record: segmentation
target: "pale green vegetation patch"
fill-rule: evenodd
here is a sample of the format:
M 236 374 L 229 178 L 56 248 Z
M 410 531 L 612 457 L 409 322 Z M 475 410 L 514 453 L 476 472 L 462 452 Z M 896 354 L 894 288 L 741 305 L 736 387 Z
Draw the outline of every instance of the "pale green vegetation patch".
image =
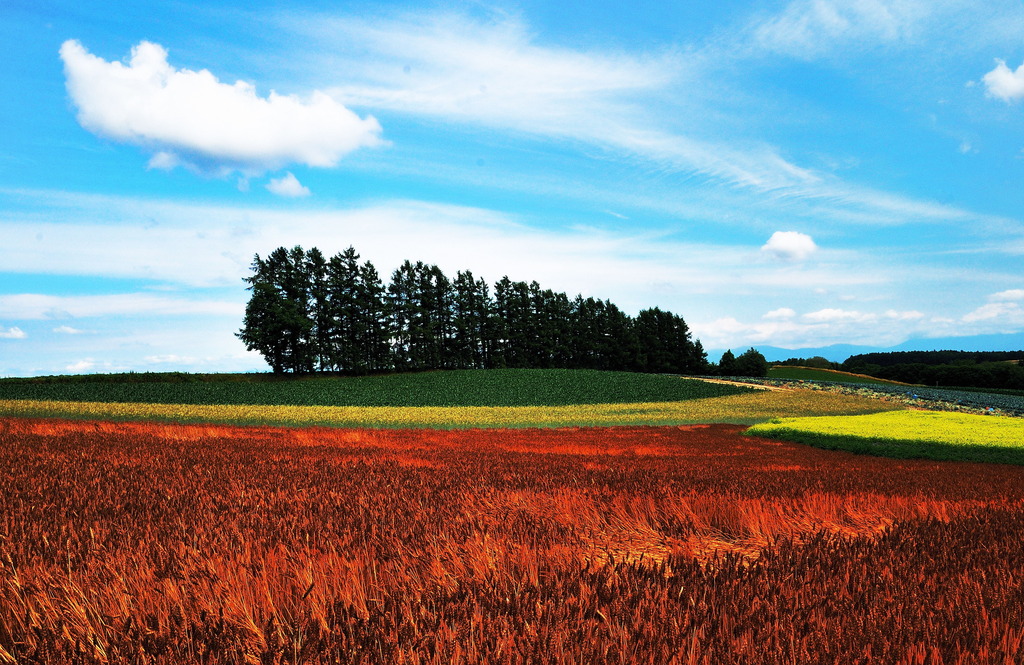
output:
M 822 447 L 895 457 L 918 457 L 948 460 L 985 461 L 1024 464 L 1024 419 L 948 412 L 914 411 L 890 411 L 866 415 L 783 418 L 755 425 L 748 430 L 748 434 L 781 439 Z

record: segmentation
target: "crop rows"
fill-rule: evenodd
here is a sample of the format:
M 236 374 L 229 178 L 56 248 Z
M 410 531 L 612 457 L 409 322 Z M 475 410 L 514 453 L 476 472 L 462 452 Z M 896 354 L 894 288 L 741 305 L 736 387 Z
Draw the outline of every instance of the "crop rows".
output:
M 426 372 L 355 377 L 316 377 L 283 379 L 271 376 L 235 377 L 255 380 L 172 380 L 158 381 L 144 380 L 145 376 L 100 377 L 96 380 L 18 379 L 0 380 L 0 399 L 21 400 L 225 405 L 363 406 L 368 407 L 446 406 L 535 406 L 678 401 L 748 393 L 749 388 L 682 379 L 677 376 L 589 370 L 547 370 L 507 369 Z
M 0 661 L 23 663 L 745 663 L 1014 663 L 1024 658 L 1024 547 L 1024 470 L 1020 467 L 883 460 L 742 436 L 737 426 L 539 430 L 378 430 L 245 428 L 230 426 L 7 419 L 0 424 L 0 601 Z
M 959 413 L 914 411 L 892 411 L 883 413 L 852 416 L 827 416 L 777 419 L 752 426 L 747 433 L 829 448 L 897 457 L 920 457 L 937 459 L 999 462 L 1024 464 L 1024 419 Z
M 671 425 L 709 422 L 750 424 L 778 417 L 808 415 L 873 413 L 893 407 L 885 402 L 856 396 L 807 391 L 767 392 L 753 391 L 722 397 L 666 402 L 503 407 L 499 406 L 415 406 L 393 407 L 340 406 L 278 406 L 234 404 L 223 405 L 15 400 L 0 400 L 0 415 L 128 420 L 159 420 L 179 422 L 261 424 L 298 426 L 321 425 L 349 427 L 437 428 L 607 426 L 618 425 Z
M 809 390 L 838 392 L 873 397 L 912 408 L 971 413 L 996 414 L 1024 417 L 1024 393 L 1009 391 L 985 391 L 981 389 L 954 389 L 913 386 L 862 385 L 838 382 L 793 380 L 783 379 L 741 379 L 746 382 Z

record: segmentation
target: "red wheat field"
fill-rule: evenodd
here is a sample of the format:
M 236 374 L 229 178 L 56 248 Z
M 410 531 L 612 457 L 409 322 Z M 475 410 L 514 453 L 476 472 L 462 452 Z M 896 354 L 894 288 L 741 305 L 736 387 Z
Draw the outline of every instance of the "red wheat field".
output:
M 843 663 L 1024 663 L 1024 468 L 1006 466 L 876 459 L 745 437 L 736 426 L 546 430 L 437 431 L 285 429 L 7 419 L 0 426 L 0 663 L 641 663 L 717 664 Z

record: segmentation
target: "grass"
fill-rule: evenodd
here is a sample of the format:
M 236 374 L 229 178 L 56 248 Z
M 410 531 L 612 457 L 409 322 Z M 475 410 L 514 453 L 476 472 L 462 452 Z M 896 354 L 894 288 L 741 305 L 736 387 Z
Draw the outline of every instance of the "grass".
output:
M 271 424 L 275 425 L 392 428 L 427 428 L 448 429 L 510 427 L 564 427 L 638 425 L 672 425 L 702 423 L 752 424 L 774 418 L 807 415 L 872 413 L 891 407 L 880 401 L 864 397 L 812 391 L 750 391 L 743 394 L 668 402 L 642 402 L 540 406 L 412 406 L 390 407 L 362 406 L 242 405 L 226 405 L 0 400 L 0 416 L 58 417 L 113 420 L 154 420 L 189 423 Z
M 834 370 L 792 366 L 774 366 L 769 369 L 768 378 L 775 379 L 807 380 L 841 382 L 881 385 L 906 385 L 898 382 L 875 378 L 866 375 L 856 374 Z
M 274 378 L 268 375 L 227 375 L 221 378 L 184 375 L 104 375 L 88 381 L 88 377 L 0 380 L 0 400 L 213 405 L 267 405 L 357 407 L 496 407 L 551 406 L 624 403 L 672 402 L 749 393 L 748 388 L 681 379 L 675 376 L 584 370 L 462 370 L 352 377 Z
M 892 411 L 867 415 L 836 417 L 831 416 L 778 419 L 751 427 L 747 433 L 827 448 L 891 457 L 1024 464 L 1024 419 L 945 412 Z

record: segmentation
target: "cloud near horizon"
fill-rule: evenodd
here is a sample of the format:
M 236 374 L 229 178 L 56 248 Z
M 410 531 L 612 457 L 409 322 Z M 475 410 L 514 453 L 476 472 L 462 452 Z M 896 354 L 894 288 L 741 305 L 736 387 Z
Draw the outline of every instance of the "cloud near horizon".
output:
M 161 45 L 144 41 L 133 47 L 128 64 L 109 62 L 88 52 L 78 40 L 65 40 L 59 52 L 64 63 L 67 90 L 78 111 L 78 121 L 87 131 L 116 141 L 137 145 L 153 152 L 149 167 L 167 169 L 182 165 L 221 174 L 237 171 L 257 174 L 295 163 L 315 167 L 334 167 L 344 155 L 361 147 L 381 145 L 381 126 L 371 115 L 363 119 L 323 92 L 315 91 L 306 99 L 271 91 L 267 97 L 258 96 L 253 85 L 239 80 L 233 84 L 222 83 L 208 70 L 177 69 L 168 63 L 168 53 Z

